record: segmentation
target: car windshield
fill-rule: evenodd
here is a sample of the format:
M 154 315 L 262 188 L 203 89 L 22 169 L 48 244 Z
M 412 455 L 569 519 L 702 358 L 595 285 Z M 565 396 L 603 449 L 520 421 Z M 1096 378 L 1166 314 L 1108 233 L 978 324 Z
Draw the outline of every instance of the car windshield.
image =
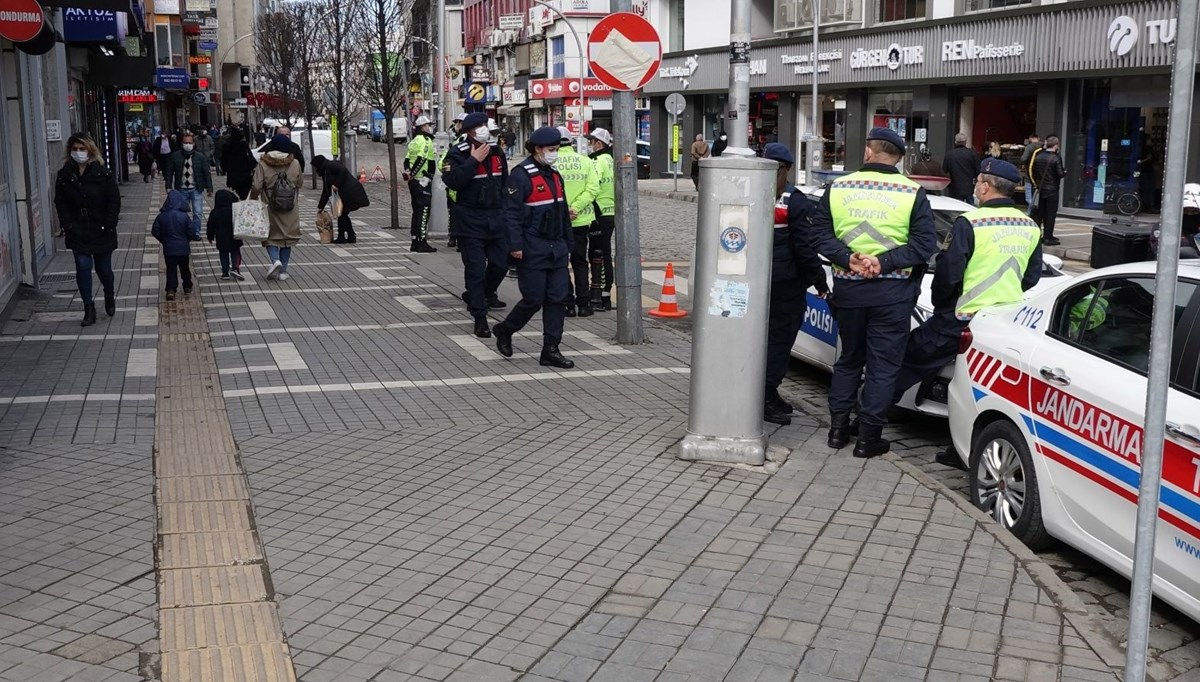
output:
M 637 155 L 639 156 L 650 157 L 650 145 L 639 142 L 637 145 Z

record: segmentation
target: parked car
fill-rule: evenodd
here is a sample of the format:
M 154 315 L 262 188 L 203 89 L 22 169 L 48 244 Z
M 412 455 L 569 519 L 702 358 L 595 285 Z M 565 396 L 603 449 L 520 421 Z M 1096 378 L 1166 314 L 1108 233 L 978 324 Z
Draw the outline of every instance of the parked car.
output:
M 329 158 L 333 158 L 332 149 L 331 130 L 317 130 L 307 131 L 298 129 L 291 132 L 291 140 L 300 146 L 305 156 L 309 161 L 315 155 L 323 155 Z M 270 137 L 267 142 L 252 149 L 252 153 L 256 161 L 261 157 L 263 147 L 270 143 Z M 312 134 L 312 143 L 315 149 L 310 149 L 309 144 L 303 137 L 307 132 Z
M 359 121 L 355 128 L 356 135 L 370 135 L 370 129 L 369 122 L 365 119 Z
M 1141 262 L 1105 268 L 1056 283 L 1019 303 L 981 311 L 972 321 L 970 346 L 956 364 L 950 394 L 950 428 L 954 446 L 969 472 L 971 500 L 1033 549 L 1043 548 L 1056 539 L 1092 556 L 1123 575 L 1131 576 L 1143 436 L 1152 311 L 1154 307 L 1156 262 Z M 1175 301 L 1160 504 L 1156 532 L 1154 594 L 1194 620 L 1200 619 L 1200 263 L 1181 262 Z
M 651 147 L 649 142 L 641 140 L 636 141 L 637 155 L 637 179 L 650 179 L 650 159 Z
M 840 351 L 837 326 L 828 302 L 817 295 L 815 288 L 810 288 L 807 294 L 807 307 L 804 321 L 790 352 L 793 357 L 831 372 Z M 948 412 L 947 395 L 953 369 L 948 367 L 940 375 L 915 386 L 906 393 L 899 406 L 933 416 L 946 417 Z M 948 197 L 929 194 L 929 198 L 940 243 L 945 243 L 955 219 L 961 214 L 972 209 L 971 205 Z M 925 275 L 921 293 L 912 316 L 912 323 L 915 328 L 933 312 L 931 288 L 933 276 L 933 260 L 928 271 Z M 1030 293 L 1036 292 L 1054 284 L 1068 276 L 1063 272 L 1061 259 L 1044 253 L 1042 279 Z M 824 192 L 822 188 L 803 187 L 799 189 L 817 200 Z M 831 269 L 826 265 L 827 281 L 832 282 Z

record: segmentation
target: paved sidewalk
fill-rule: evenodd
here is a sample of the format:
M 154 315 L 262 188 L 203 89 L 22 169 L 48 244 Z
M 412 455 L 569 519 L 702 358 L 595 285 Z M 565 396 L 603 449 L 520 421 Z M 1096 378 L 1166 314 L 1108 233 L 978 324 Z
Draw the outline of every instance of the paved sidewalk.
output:
M 648 321 L 651 344 L 615 347 L 613 315 L 569 320 L 563 350 L 578 366 L 567 373 L 537 366 L 538 321 L 515 338 L 518 354 L 508 361 L 474 336 L 460 302 L 461 268 L 455 253 L 407 254 L 408 234 L 375 230 L 387 207 L 362 210 L 359 244 L 320 246 L 308 223 L 285 282 L 265 282 L 263 249 L 245 246 L 247 282 L 219 281 L 215 252 L 203 245 L 193 258 L 209 342 L 212 362 L 249 489 L 253 524 L 265 549 L 263 603 L 278 602 L 283 634 L 299 680 L 866 680 L 1112 680 L 1120 657 L 1095 636 L 1081 606 L 1037 560 L 914 468 L 894 458 L 863 462 L 825 449 L 818 419 L 802 416 L 770 437 L 792 454 L 771 473 L 681 462 L 673 451 L 686 426 L 690 340 L 681 332 Z M 168 371 L 107 401 L 104 419 L 89 414 L 92 390 L 115 390 L 106 377 L 166 339 L 133 337 L 119 325 L 101 340 L 82 340 L 68 322 L 50 330 L 13 321 L 2 327 L 0 354 L 15 348 L 25 360 L 8 362 L 0 390 L 0 427 L 7 459 L 28 469 L 0 464 L 4 491 L 51 475 L 36 466 L 51 445 L 91 464 L 86 473 L 129 457 L 138 461 L 141 484 L 107 485 L 86 518 L 75 523 L 46 510 L 28 534 L 70 540 L 122 507 L 138 511 L 121 526 L 137 544 L 139 577 L 151 568 L 150 450 L 155 394 Z M 81 638 L 89 633 L 87 611 L 40 612 L 15 589 L 43 594 L 47 585 L 11 586 L 0 576 L 1 613 Z M 93 679 L 149 679 L 160 671 L 154 629 L 127 641 L 143 657 L 142 665 L 100 664 Z M 15 628 L 0 632 L 0 679 L 34 679 L 9 663 L 21 655 L 74 664 L 62 651 L 43 653 Z M 132 307 L 154 308 L 157 288 L 140 289 L 142 246 L 131 232 L 120 292 L 139 291 Z M 110 598 L 116 588 L 70 566 L 59 579 Z M 25 401 L 61 384 L 84 395 L 80 401 Z M 4 561 L 52 562 L 66 550 L 56 545 L 26 560 L 23 552 L 5 551 Z M 154 618 L 155 587 L 141 577 L 139 618 Z M 103 426 L 133 403 L 142 430 Z M 30 308 L 31 314 L 65 306 L 67 299 L 44 298 Z M 62 342 L 13 337 L 50 332 L 75 336 Z M 506 279 L 500 298 L 516 302 L 515 281 Z M 311 216 L 316 194 L 305 193 L 300 210 Z M 88 364 L 70 360 L 81 348 L 92 348 Z M 131 215 L 148 216 L 149 192 Z

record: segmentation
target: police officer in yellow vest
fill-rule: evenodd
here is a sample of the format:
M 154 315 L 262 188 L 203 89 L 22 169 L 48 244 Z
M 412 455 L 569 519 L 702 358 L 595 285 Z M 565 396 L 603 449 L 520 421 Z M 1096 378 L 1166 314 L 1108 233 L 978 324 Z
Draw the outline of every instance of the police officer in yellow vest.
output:
M 1038 283 L 1042 271 L 1041 232 L 1036 223 L 1016 206 L 1011 196 L 1021 179 L 1019 170 L 1010 162 L 989 157 L 983 160 L 973 189 L 979 208 L 960 215 L 953 224 L 948 245 L 938 257 L 932 287 L 933 315 L 911 334 L 894 395 L 896 402 L 913 386 L 935 376 L 957 356 L 960 336 L 975 314 L 986 307 L 1021 301 L 1023 293 Z
M 600 190 L 599 180 L 593 161 L 574 149 L 571 134 L 567 128 L 559 126 L 560 146 L 555 168 L 563 178 L 573 234 L 573 247 L 570 258 L 573 274 L 573 297 L 568 297 L 566 308 L 566 317 L 575 317 L 577 308 L 579 317 L 587 317 L 593 314 L 590 304 L 590 281 L 588 275 L 588 233 L 594 220 L 594 202 Z
M 599 190 L 594 203 L 596 213 L 595 220 L 588 233 L 591 274 L 591 310 L 596 311 L 608 311 L 612 310 L 611 295 L 614 278 L 612 243 L 615 225 L 615 198 L 614 161 L 611 148 L 613 139 L 610 132 L 602 128 L 596 128 L 587 136 L 592 152 L 590 156 L 595 166 L 599 182 Z
M 409 186 L 412 205 L 411 233 L 412 239 L 410 251 L 420 253 L 430 253 L 438 250 L 428 244 L 428 231 L 429 219 L 432 202 L 432 179 L 436 169 L 436 156 L 432 132 L 432 121 L 426 116 L 419 116 L 415 122 L 416 133 L 409 142 L 406 155 L 403 163 L 404 171 L 403 175 Z
M 450 134 L 451 138 L 449 145 L 438 160 L 438 166 L 442 172 L 449 170 L 447 159 L 450 149 L 466 141 L 466 134 L 460 131 L 461 123 L 464 118 L 465 114 L 457 114 L 452 121 Z M 458 251 L 453 206 L 457 198 L 457 192 L 447 187 L 446 192 L 448 211 L 448 239 L 447 246 Z M 466 300 L 465 291 L 462 299 Z
M 830 448 L 844 448 L 850 437 L 850 412 L 859 401 L 860 436 L 853 453 L 857 457 L 875 457 L 888 451 L 890 445 L 881 435 L 908 339 L 911 317 L 925 266 L 937 248 L 937 236 L 930 204 L 921 185 L 899 173 L 896 167 L 906 153 L 904 139 L 888 128 L 874 128 L 868 134 L 862 169 L 834 181 L 822 197 L 814 217 L 814 246 L 833 265 L 833 308 L 843 349 L 834 369 L 829 398 L 832 425 L 827 438 Z M 858 395 L 865 367 L 865 381 L 860 399 Z

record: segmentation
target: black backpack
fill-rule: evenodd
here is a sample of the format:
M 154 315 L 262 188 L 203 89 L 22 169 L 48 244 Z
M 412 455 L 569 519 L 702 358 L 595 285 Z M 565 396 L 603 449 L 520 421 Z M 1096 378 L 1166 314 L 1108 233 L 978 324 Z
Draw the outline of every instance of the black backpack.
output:
M 272 211 L 280 213 L 284 213 L 291 212 L 295 207 L 296 188 L 292 185 L 288 179 L 286 170 L 284 172 L 277 174 L 273 189 L 270 193 L 270 199 L 269 206 Z

